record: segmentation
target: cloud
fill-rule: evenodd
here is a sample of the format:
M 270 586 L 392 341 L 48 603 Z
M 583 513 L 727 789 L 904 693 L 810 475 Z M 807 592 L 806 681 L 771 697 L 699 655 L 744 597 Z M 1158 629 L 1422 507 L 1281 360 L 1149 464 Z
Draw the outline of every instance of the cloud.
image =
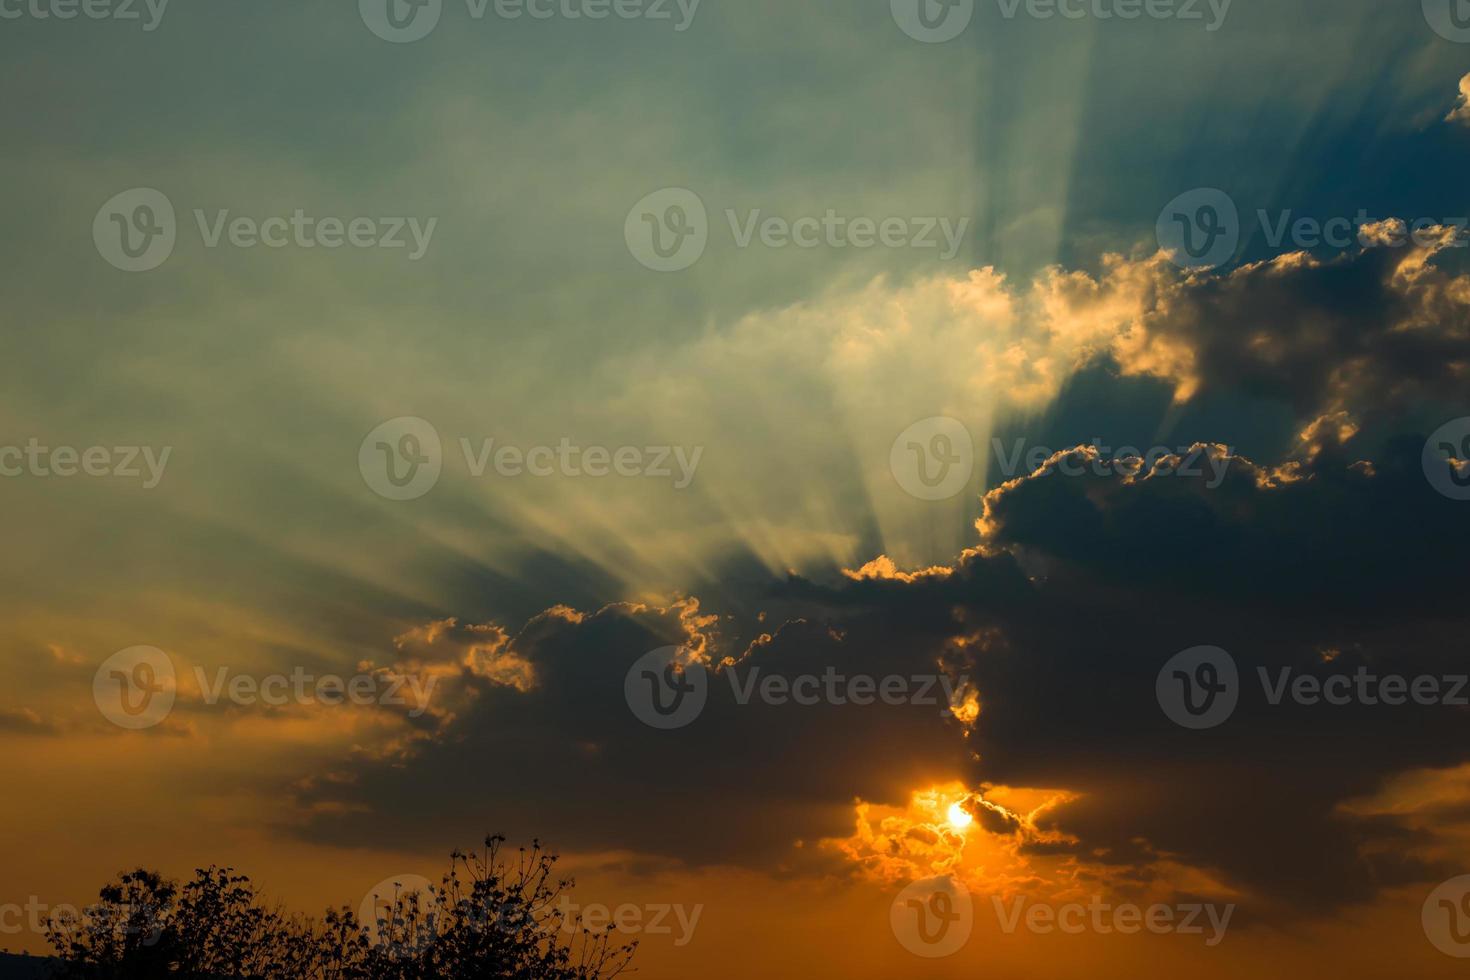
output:
M 1106 258 L 1098 275 L 1052 269 L 1019 293 L 990 271 L 891 290 L 875 283 L 866 299 L 747 323 L 703 352 L 711 369 L 761 355 L 763 336 L 791 323 L 844 365 L 834 378 L 871 377 L 878 392 L 918 330 L 945 335 L 954 379 L 990 377 L 997 412 L 1045 406 L 1082 367 L 1111 366 L 1113 382 L 1160 381 L 1179 412 L 1217 395 L 1244 393 L 1288 408 L 1297 436 L 1281 457 L 1262 462 L 1216 441 L 1171 456 L 1111 465 L 1093 445 L 1057 452 L 1037 470 L 988 491 L 970 546 L 939 565 L 915 568 L 880 554 L 840 574 L 731 585 L 729 609 L 691 596 L 578 610 L 558 605 L 519 627 L 438 618 L 398 635 L 399 669 L 432 669 L 445 681 L 431 723 L 294 787 L 303 837 L 352 845 L 390 834 L 429 842 L 491 826 L 541 831 L 574 848 L 618 849 L 694 863 L 902 877 L 991 854 L 989 886 L 1062 889 L 1092 880 L 1113 887 L 1240 896 L 1256 909 L 1310 915 L 1447 871 L 1449 860 L 1414 819 L 1362 806 L 1409 771 L 1455 768 L 1470 756 L 1457 735 L 1465 712 L 1447 705 L 1269 705 L 1257 677 L 1357 673 L 1452 676 L 1464 672 L 1460 602 L 1470 525 L 1423 477 L 1422 436 L 1406 426 L 1416 404 L 1464 404 L 1468 282 L 1439 267 L 1451 238 L 1442 228 L 1404 245 L 1392 222 L 1366 228 L 1363 249 L 1329 260 L 1296 253 L 1213 276 L 1183 273 L 1157 255 Z M 1155 699 L 1156 674 L 1176 652 L 1207 643 L 1231 652 L 1250 691 L 1227 725 L 1191 733 L 1170 723 Z M 623 681 L 639 656 L 670 644 L 710 671 L 709 703 L 694 724 L 671 733 L 644 726 L 625 702 Z M 761 679 L 833 674 L 940 679 L 940 705 L 770 704 L 739 694 Z M 954 793 L 978 819 L 970 857 L 950 852 L 931 812 Z
M 900 646 L 854 658 L 839 631 L 795 619 L 742 645 L 720 634 L 716 621 L 691 598 L 666 605 L 620 604 L 584 614 L 554 609 L 516 632 L 508 650 L 533 666 L 538 683 L 521 690 L 464 670 L 450 686 L 451 712 L 442 728 L 386 756 L 361 756 L 336 776 L 305 781 L 298 789 L 301 806 L 315 814 L 303 832 L 320 840 L 349 841 L 390 832 L 433 841 L 485 823 L 531 826 L 571 847 L 625 847 L 700 863 L 786 860 L 796 839 L 841 833 L 854 793 L 886 798 L 905 794 L 916 781 L 963 773 L 967 753 L 935 665 L 920 645 Z M 624 679 L 638 657 L 665 645 L 678 645 L 711 669 L 708 703 L 694 724 L 675 733 L 655 730 L 637 719 L 624 698 Z M 927 705 L 766 705 L 758 696 L 739 704 L 740 685 L 821 673 L 836 666 L 846 674 L 926 676 Z M 454 808 L 444 808 L 444 789 L 456 784 Z
M 1461 640 L 1467 624 L 1457 605 L 1470 533 L 1455 503 L 1436 494 L 1423 478 L 1418 444 L 1407 439 L 1389 448 L 1371 474 L 1331 439 L 1274 468 L 1235 458 L 1224 485 L 1209 491 L 1202 480 L 1155 474 L 1133 477 L 1039 473 L 990 492 L 982 547 L 962 562 L 961 569 L 1026 557 L 1033 574 L 1025 601 L 997 601 L 982 592 L 945 596 L 975 631 L 992 630 L 992 640 L 969 666 L 983 701 L 973 740 L 986 779 L 1012 786 L 1061 786 L 1079 796 L 1056 820 L 1077 842 L 1073 852 L 1147 870 L 1153 853 L 1202 871 L 1264 906 L 1305 913 L 1369 898 L 1381 887 L 1429 878 L 1454 864 L 1415 845 L 1427 832 L 1395 816 L 1344 809 L 1349 800 L 1376 792 L 1408 769 L 1457 765 L 1469 755 L 1453 736 L 1466 711 L 1452 706 L 1268 705 L 1258 673 L 1324 676 L 1332 673 L 1453 677 L 1468 673 Z M 1203 643 L 1223 647 L 1235 657 L 1248 694 L 1226 727 L 1206 733 L 1185 732 L 1166 720 L 1154 698 L 1154 677 L 1172 653 Z M 947 586 L 931 581 L 885 583 L 886 616 L 907 616 Z M 871 606 L 879 597 L 848 586 L 832 591 L 832 601 Z M 1324 665 L 1323 649 L 1340 652 Z
M 1259 671 L 1463 674 L 1454 640 L 1466 625 L 1457 608 L 1459 558 L 1470 548 L 1470 529 L 1422 477 L 1417 447 L 1401 442 L 1366 470 L 1349 449 L 1351 428 L 1340 421 L 1309 426 L 1297 456 L 1270 467 L 1234 457 L 1223 485 L 1158 472 L 1070 477 L 1042 471 L 990 492 L 980 543 L 942 573 L 902 574 L 883 561 L 826 586 L 793 576 L 776 590 L 784 621 L 744 642 L 691 599 L 664 606 L 624 604 L 585 614 L 554 610 L 526 625 L 504 648 L 533 667 L 537 685 L 521 690 L 463 670 L 451 719 L 390 757 L 360 757 L 335 776 L 299 786 L 308 837 L 349 843 L 385 832 L 432 837 L 488 820 L 545 824 L 571 847 L 628 848 L 698 864 L 727 863 L 834 871 L 843 865 L 882 877 L 963 857 L 932 849 L 945 839 L 930 819 L 900 816 L 925 787 L 953 785 L 990 839 L 980 850 L 1002 849 L 1012 870 L 979 879 L 981 886 L 1067 889 L 1085 878 L 1119 887 L 1204 888 L 1303 913 L 1371 898 L 1379 888 L 1436 874 L 1443 863 L 1406 847 L 1423 833 L 1406 822 L 1345 807 L 1413 768 L 1456 766 L 1470 755 L 1456 736 L 1464 711 L 1444 706 L 1274 706 L 1247 696 L 1228 726 L 1203 734 L 1174 727 L 1154 701 L 1156 672 L 1179 649 L 1207 643 L 1230 650 L 1251 685 Z M 739 704 L 729 677 L 820 675 L 829 669 L 876 676 L 941 673 L 971 712 L 884 706 Z M 623 698 L 623 678 L 636 657 L 667 642 L 716 667 L 706 711 L 689 728 L 661 733 L 636 721 Z M 1045 793 L 1046 806 L 1004 804 L 1005 794 Z M 921 849 L 895 866 L 886 840 Z M 1431 541 L 1414 532 L 1422 522 L 1441 529 Z M 815 854 L 797 842 L 824 842 Z
M 64 730 L 61 726 L 44 718 L 36 711 L 28 708 L 0 710 L 0 730 L 18 734 L 43 735 L 61 735 Z
M 1458 101 L 1456 106 L 1447 117 L 1445 121 L 1470 125 L 1470 73 L 1460 79 Z
M 1176 409 L 1228 396 L 1277 403 L 1298 423 L 1347 410 L 1365 426 L 1429 399 L 1455 400 L 1470 380 L 1470 278 L 1454 271 L 1463 239 L 1454 228 L 1409 226 L 1395 219 L 1364 226 L 1357 247 L 1332 256 L 1294 252 L 1220 273 L 1186 273 L 1157 252 L 1107 253 L 1092 271 L 1053 266 L 1022 280 L 989 267 L 898 282 L 880 278 L 855 287 L 837 287 L 789 307 L 755 312 L 678 348 L 635 354 L 617 365 L 618 374 L 639 380 L 650 430 L 676 419 L 711 447 L 700 475 L 725 528 L 773 570 L 867 562 L 872 544 L 904 564 L 941 562 L 966 544 L 931 528 L 942 517 L 960 527 L 968 502 L 961 498 L 919 514 L 895 484 L 888 466 L 890 443 L 909 423 L 938 414 L 964 420 L 984 465 L 992 433 L 1036 423 L 1084 374 L 1099 371 L 1171 394 Z M 730 417 L 743 419 L 741 433 L 719 435 Z M 781 474 L 777 480 L 750 481 L 752 469 Z M 939 538 L 946 551 L 914 545 Z M 762 392 L 757 404 L 747 399 L 753 384 Z
M 1449 249 L 1463 247 L 1462 230 L 1440 227 L 1412 230 L 1396 219 L 1363 227 L 1363 248 L 1328 259 L 1297 252 L 1238 268 L 1223 275 L 1179 276 L 1155 259 L 1141 266 L 1126 263 L 1118 268 L 1148 279 L 1147 298 L 1135 317 L 1112 341 L 1111 351 L 1124 374 L 1158 378 L 1173 385 L 1178 402 L 1206 393 L 1228 391 L 1283 401 L 1303 420 L 1343 409 L 1380 412 L 1393 410 L 1416 398 L 1457 395 L 1470 375 L 1469 325 L 1470 281 L 1440 269 L 1433 260 Z

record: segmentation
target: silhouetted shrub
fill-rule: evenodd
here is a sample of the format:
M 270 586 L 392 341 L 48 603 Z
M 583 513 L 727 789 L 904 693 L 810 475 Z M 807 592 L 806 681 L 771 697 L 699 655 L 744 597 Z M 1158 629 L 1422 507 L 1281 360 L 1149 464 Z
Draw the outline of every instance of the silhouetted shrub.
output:
M 60 958 L 58 980 L 155 980 L 166 977 L 194 980 L 470 980 L 606 980 L 627 970 L 637 943 L 613 944 L 609 931 L 594 932 L 567 918 L 558 901 L 573 882 L 554 877 L 555 857 L 536 842 L 510 859 L 503 850 L 504 837 L 489 837 L 482 852 L 453 852 L 449 869 L 438 888 L 374 898 L 376 922 L 360 923 L 350 907 L 328 911 L 320 922 L 263 906 L 250 879 L 227 868 L 198 869 L 193 879 L 180 888 L 157 873 L 141 869 L 124 874 L 99 892 L 99 902 L 80 916 L 50 923 L 47 936 Z

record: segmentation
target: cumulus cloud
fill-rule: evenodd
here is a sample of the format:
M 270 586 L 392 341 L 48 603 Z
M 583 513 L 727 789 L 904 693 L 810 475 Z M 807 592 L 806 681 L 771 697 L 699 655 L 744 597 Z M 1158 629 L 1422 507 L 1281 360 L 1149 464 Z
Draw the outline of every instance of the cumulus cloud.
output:
M 1464 247 L 1463 229 L 1436 227 L 1412 229 L 1396 219 L 1363 227 L 1363 249 L 1328 259 L 1295 252 L 1216 276 L 1176 278 L 1166 272 L 1156 280 L 1151 303 L 1113 348 L 1124 371 L 1156 377 L 1172 382 L 1181 401 L 1207 390 L 1228 390 L 1285 401 L 1304 419 L 1336 410 L 1389 411 L 1415 398 L 1457 395 L 1470 375 L 1470 280 L 1443 270 L 1433 260 L 1448 249 Z
M 1346 410 L 1367 425 L 1425 399 L 1454 399 L 1470 379 L 1470 278 L 1455 271 L 1463 239 L 1457 228 L 1415 226 L 1392 220 L 1364 225 L 1357 246 L 1331 256 L 1294 252 L 1220 273 L 1187 273 L 1156 251 L 1103 255 L 1093 270 L 1051 267 L 1026 280 L 987 268 L 897 282 L 879 278 L 856 288 L 836 288 L 793 306 L 753 313 L 678 347 L 633 355 L 616 365 L 619 375 L 637 379 L 644 427 L 656 431 L 673 419 L 711 445 L 701 472 L 722 527 L 774 572 L 831 563 L 861 566 L 879 549 L 904 564 L 940 562 L 967 544 L 934 526 L 963 527 L 968 501 L 959 497 L 918 515 L 888 469 L 890 446 L 902 430 L 919 420 L 939 414 L 962 420 L 973 435 L 982 470 L 991 452 L 990 436 L 1043 419 L 1081 376 L 1100 371 L 1168 393 L 1176 409 L 1225 396 L 1277 403 L 1298 423 Z M 729 418 L 741 418 L 740 434 L 725 432 Z M 773 474 L 773 479 L 750 481 L 751 471 Z
M 1246 698 L 1229 726 L 1200 734 L 1176 728 L 1154 702 L 1155 674 L 1174 652 L 1202 643 L 1226 647 L 1250 680 L 1260 671 L 1452 674 L 1464 660 L 1452 643 L 1465 624 L 1456 609 L 1459 558 L 1470 548 L 1470 529 L 1423 479 L 1415 447 L 1393 446 L 1368 474 L 1351 450 L 1352 427 L 1339 418 L 1308 426 L 1296 456 L 1270 467 L 1234 457 L 1222 486 L 1163 472 L 1067 475 L 1041 471 L 990 492 L 980 544 L 942 571 L 909 574 L 882 560 L 827 586 L 792 576 L 770 600 L 783 614 L 747 640 L 688 599 L 666 606 L 627 604 L 587 613 L 553 610 L 509 638 L 503 648 L 531 666 L 538 683 L 519 688 L 461 669 L 453 715 L 433 734 L 299 787 L 307 835 L 345 842 L 383 832 L 432 836 L 488 820 L 546 824 L 575 846 L 628 849 L 694 862 L 856 871 L 882 878 L 965 868 L 986 854 L 976 886 L 1062 892 L 1088 881 L 1119 888 L 1209 891 L 1307 911 L 1371 897 L 1377 888 L 1438 873 L 1443 861 L 1398 847 L 1422 833 L 1406 822 L 1349 807 L 1412 768 L 1456 766 L 1470 755 L 1455 736 L 1464 712 L 1448 706 L 1307 707 Z M 819 675 L 828 669 L 878 676 L 938 672 L 951 679 L 947 708 L 739 703 L 727 677 Z M 715 671 L 706 712 L 686 730 L 658 732 L 635 719 L 623 697 L 623 680 L 634 659 L 662 644 L 680 644 Z M 962 800 L 979 827 L 967 859 L 942 824 L 943 805 Z
M 1330 260 L 1297 253 L 1216 275 L 1181 273 L 1160 256 L 1108 257 L 1097 275 L 1052 270 L 1018 293 L 990 271 L 956 282 L 929 281 L 825 311 L 788 311 L 826 344 L 843 378 L 870 377 L 877 392 L 919 330 L 943 332 L 952 377 L 993 386 L 991 406 L 1045 406 L 1079 369 L 1104 363 L 1119 377 L 1161 381 L 1178 410 L 1215 393 L 1242 393 L 1286 407 L 1297 437 L 1279 458 L 1258 461 L 1220 441 L 1149 459 L 1108 461 L 1096 446 L 1073 447 L 986 493 L 969 548 L 930 568 L 873 555 L 837 575 L 742 584 L 729 609 L 691 597 L 547 611 L 521 626 L 436 619 L 399 635 L 397 669 L 432 669 L 445 681 L 432 718 L 410 737 L 361 751 L 330 773 L 295 786 L 303 836 L 351 844 L 389 833 L 429 841 L 493 826 L 536 829 L 578 848 L 624 849 L 686 861 L 899 877 L 986 866 L 981 886 L 1064 889 L 1095 881 L 1122 888 L 1243 896 L 1260 908 L 1318 911 L 1447 870 L 1445 851 L 1423 846 L 1425 827 L 1371 802 L 1410 772 L 1463 766 L 1463 709 L 1445 705 L 1269 705 L 1261 694 L 1260 673 L 1463 674 L 1463 560 L 1470 538 L 1461 510 L 1424 480 L 1423 434 L 1406 427 L 1415 404 L 1465 405 L 1468 283 L 1440 266 L 1452 233 L 1440 228 L 1409 242 L 1401 225 L 1366 228 L 1363 249 Z M 1154 698 L 1157 672 L 1175 652 L 1207 643 L 1230 651 L 1250 691 L 1227 726 L 1190 733 L 1169 722 Z M 624 699 L 627 671 L 646 652 L 670 644 L 710 672 L 709 702 L 695 723 L 671 733 L 642 724 Z M 938 705 L 775 704 L 739 695 L 752 680 L 832 674 L 939 679 Z M 957 849 L 942 806 L 959 802 L 976 819 L 971 843 Z M 760 353 L 714 337 L 723 366 Z M 760 320 L 733 334 L 758 339 L 776 326 Z M 1365 419 L 1395 419 L 1370 440 Z

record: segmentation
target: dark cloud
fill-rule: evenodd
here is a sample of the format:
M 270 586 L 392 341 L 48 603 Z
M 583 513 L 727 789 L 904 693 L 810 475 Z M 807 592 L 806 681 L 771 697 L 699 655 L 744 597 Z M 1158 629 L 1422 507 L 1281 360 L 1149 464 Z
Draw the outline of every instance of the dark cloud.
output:
M 1377 413 L 1430 397 L 1462 398 L 1470 375 L 1470 283 L 1442 267 L 1452 265 L 1468 240 L 1464 229 L 1442 227 L 1414 233 L 1398 219 L 1366 226 L 1361 237 L 1366 247 L 1325 259 L 1299 252 L 1244 266 L 1222 275 L 1175 276 L 1156 273 L 1144 314 L 1114 348 L 1126 371 L 1170 379 L 1186 397 L 1224 390 L 1283 401 L 1305 419 L 1336 410 Z
M 902 806 L 912 791 L 946 781 L 1064 790 L 1078 797 L 1025 827 L 1014 813 L 976 801 L 971 809 L 989 832 L 1017 835 L 1025 853 L 1075 858 L 1140 883 L 1164 860 L 1200 870 L 1260 907 L 1313 911 L 1371 898 L 1379 888 L 1440 875 L 1431 832 L 1388 814 L 1350 808 L 1410 770 L 1454 767 L 1470 758 L 1462 736 L 1470 710 L 1451 705 L 1269 704 L 1260 677 L 1349 674 L 1453 676 L 1470 672 L 1463 601 L 1470 510 L 1434 490 L 1423 472 L 1424 435 L 1406 429 L 1414 405 L 1464 405 L 1470 285 L 1434 267 L 1438 248 L 1380 247 L 1328 262 L 1299 255 L 1217 276 L 1171 278 L 1127 340 L 1109 351 L 1122 373 L 1173 381 L 1181 397 L 1224 391 L 1289 405 L 1301 437 L 1284 458 L 1262 463 L 1213 443 L 1192 450 L 1203 476 L 1180 474 L 1181 459 L 1100 468 L 1097 449 L 1082 446 L 987 494 L 976 547 L 944 567 L 906 574 L 885 560 L 825 581 L 804 577 L 724 589 L 718 617 L 691 599 L 665 605 L 615 604 L 587 614 L 559 607 L 494 640 L 492 662 L 434 637 L 403 652 L 447 677 L 431 723 L 386 751 L 364 752 L 336 773 L 298 786 L 306 836 L 332 842 L 464 836 L 487 826 L 550 835 L 568 847 L 617 849 L 691 862 L 778 866 L 792 860 L 794 843 L 849 832 L 854 799 Z M 760 676 L 823 675 L 831 670 L 848 677 L 940 674 L 962 694 L 972 680 L 981 709 L 971 725 L 936 705 L 739 704 L 739 685 Z M 639 656 L 674 643 L 713 665 L 708 707 L 688 728 L 664 732 L 642 724 L 624 701 L 624 678 Z M 1172 655 L 1205 644 L 1232 654 L 1244 683 L 1236 714 L 1218 728 L 1194 732 L 1174 725 L 1156 703 L 1155 678 Z M 534 684 L 507 682 L 525 664 Z M 1360 417 L 1374 418 L 1374 438 L 1363 435 Z
M 464 669 L 447 685 L 440 730 L 382 758 L 362 757 L 341 777 L 318 779 L 299 787 L 303 804 L 333 804 L 307 827 L 311 837 L 340 842 L 374 839 L 384 833 L 432 841 L 490 826 L 541 833 L 568 847 L 628 848 L 703 863 L 783 858 L 802 836 L 842 834 L 849 828 L 853 796 L 899 800 L 916 784 L 962 771 L 967 752 L 940 685 L 929 682 L 930 705 L 767 704 L 757 696 L 738 704 L 737 686 L 836 668 L 844 675 L 935 675 L 932 649 L 899 624 L 871 637 L 883 644 L 855 646 L 831 626 L 796 620 L 755 638 L 746 651 L 719 636 L 716 624 L 687 602 L 664 608 L 624 603 L 587 615 L 560 609 L 532 620 L 513 640 L 509 649 L 535 667 L 535 685 L 524 692 Z M 624 678 L 639 656 L 671 643 L 721 656 L 733 648 L 740 663 L 724 666 L 710 677 L 708 704 L 696 721 L 679 731 L 659 731 L 640 722 L 624 699 Z M 342 815 L 340 804 L 368 809 Z
M 1181 476 L 1035 476 L 991 492 L 983 545 L 947 570 L 897 577 L 882 567 L 828 586 L 793 577 L 777 592 L 809 613 L 744 644 L 689 603 L 663 608 L 621 604 L 584 617 L 564 610 L 538 617 L 509 644 L 536 669 L 537 684 L 523 692 L 465 671 L 441 728 L 400 755 L 357 761 L 346 783 L 327 779 L 302 788 L 303 803 L 337 803 L 310 822 L 308 834 L 337 842 L 382 835 L 466 833 L 476 824 L 534 826 L 573 846 L 623 848 L 695 862 L 764 862 L 786 858 L 795 839 L 845 833 L 854 797 L 900 805 L 912 789 L 956 776 L 1014 786 L 1062 787 L 1082 796 L 1049 819 L 1076 842 L 1034 841 L 1029 850 L 1082 855 L 1134 874 L 1163 855 L 1206 870 L 1260 900 L 1305 910 L 1368 897 L 1385 884 L 1430 876 L 1433 869 L 1406 850 L 1417 835 L 1396 821 L 1340 813 L 1341 804 L 1373 794 L 1393 775 L 1417 767 L 1447 767 L 1465 760 L 1463 707 L 1268 705 L 1256 672 L 1450 674 L 1470 669 L 1456 638 L 1465 632 L 1458 559 L 1470 551 L 1470 522 L 1423 480 L 1417 447 L 1404 441 L 1368 475 L 1344 445 L 1326 436 L 1295 462 L 1270 469 L 1236 458 L 1221 487 Z M 983 709 L 972 733 L 931 707 L 738 705 L 725 676 L 841 672 L 877 675 L 931 672 L 935 663 L 976 681 Z M 623 702 L 623 676 L 639 655 L 670 642 L 737 659 L 713 681 L 705 714 L 687 728 L 667 733 L 642 725 Z M 1217 730 L 1194 732 L 1175 727 L 1155 702 L 1155 677 L 1173 653 L 1203 643 L 1228 649 L 1247 682 L 1237 714 Z M 998 833 L 1014 829 L 1014 817 L 986 808 L 981 824 Z
M 1348 816 L 1339 807 L 1378 790 L 1391 775 L 1418 767 L 1450 767 L 1470 756 L 1459 735 L 1470 715 L 1464 706 L 1268 704 L 1258 675 L 1348 673 L 1452 676 L 1470 673 L 1462 595 L 1470 522 L 1459 503 L 1436 494 L 1421 472 L 1420 440 L 1397 441 L 1369 476 L 1343 445 L 1329 442 L 1289 465 L 1270 470 L 1236 459 L 1225 483 L 1211 491 L 1199 478 L 1036 475 L 988 495 L 985 546 L 994 556 L 970 555 L 961 566 L 1003 565 L 1022 552 L 1036 573 L 1027 602 L 998 602 L 981 591 L 963 602 L 964 620 L 975 630 L 995 629 L 1005 642 L 991 643 L 967 670 L 976 677 L 984 706 L 974 737 L 985 779 L 1009 785 L 1062 786 L 1084 795 L 1058 818 L 1082 854 L 1103 849 L 1103 859 L 1139 863 L 1151 852 L 1173 854 L 1258 897 L 1304 909 L 1367 898 L 1382 885 L 1432 876 L 1432 870 L 1403 848 L 1417 836 L 1399 822 Z M 1232 654 L 1246 683 L 1236 715 L 1218 729 L 1194 733 L 1172 725 L 1155 702 L 1156 674 L 1173 653 L 1198 645 L 1218 645 Z M 929 582 L 900 585 L 890 596 L 901 608 L 927 601 L 907 594 L 942 587 Z

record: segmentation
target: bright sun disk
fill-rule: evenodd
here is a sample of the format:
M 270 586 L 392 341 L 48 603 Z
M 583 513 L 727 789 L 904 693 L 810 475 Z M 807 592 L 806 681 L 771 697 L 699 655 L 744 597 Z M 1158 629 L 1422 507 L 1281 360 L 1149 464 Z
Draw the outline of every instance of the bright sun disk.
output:
M 950 825 L 956 829 L 964 829 L 973 822 L 973 817 L 964 807 L 962 802 L 956 802 L 949 807 L 947 817 Z

